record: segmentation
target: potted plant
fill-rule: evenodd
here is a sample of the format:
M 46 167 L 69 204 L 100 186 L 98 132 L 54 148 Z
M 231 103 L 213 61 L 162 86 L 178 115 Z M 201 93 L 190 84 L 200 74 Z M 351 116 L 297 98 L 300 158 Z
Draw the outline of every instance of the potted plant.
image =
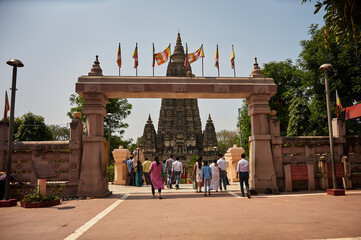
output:
M 61 192 L 64 187 L 65 186 L 61 186 L 59 191 L 58 192 L 58 194 L 54 194 L 54 190 L 51 190 L 49 195 L 45 195 L 41 194 L 39 189 L 35 188 L 31 193 L 24 195 L 23 199 L 20 201 L 21 205 L 21 207 L 28 208 L 37 208 L 54 206 L 60 204 L 59 192 L 60 192 Z

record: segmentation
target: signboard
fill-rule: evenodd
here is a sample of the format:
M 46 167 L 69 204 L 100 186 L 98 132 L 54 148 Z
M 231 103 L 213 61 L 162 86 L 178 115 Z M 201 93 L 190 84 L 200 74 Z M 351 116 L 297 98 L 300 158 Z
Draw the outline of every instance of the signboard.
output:
M 336 174 L 336 178 L 340 178 L 344 177 L 344 169 L 343 164 L 336 163 L 335 166 Z M 327 163 L 328 171 L 328 178 L 332 178 L 332 165 L 330 162 L 328 165 Z
M 291 165 L 291 179 L 294 180 L 308 180 L 308 168 L 306 164 L 301 164 L 303 165 Z
M 57 177 L 57 175 L 52 165 L 47 161 L 43 161 L 31 161 L 31 163 L 37 179 L 49 179 Z

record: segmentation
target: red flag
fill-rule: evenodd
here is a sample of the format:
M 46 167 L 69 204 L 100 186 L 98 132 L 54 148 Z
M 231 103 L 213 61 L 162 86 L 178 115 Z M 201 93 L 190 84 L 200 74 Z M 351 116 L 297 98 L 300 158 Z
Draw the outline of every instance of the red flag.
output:
M 122 64 L 121 59 L 121 52 L 120 43 L 119 43 L 117 55 L 117 63 L 119 67 L 120 69 Z
M 134 68 L 137 68 L 138 64 L 138 55 L 137 42 L 136 44 L 136 48 L 135 49 L 132 57 L 134 58 Z
M 4 119 L 2 120 L 7 121 L 7 113 L 10 109 L 9 102 L 8 98 L 7 91 L 5 91 L 5 102 L 4 115 Z

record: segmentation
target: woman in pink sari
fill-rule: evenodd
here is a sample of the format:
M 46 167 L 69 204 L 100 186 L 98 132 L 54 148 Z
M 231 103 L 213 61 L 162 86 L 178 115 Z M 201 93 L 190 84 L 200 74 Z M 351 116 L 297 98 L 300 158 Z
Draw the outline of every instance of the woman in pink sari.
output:
M 155 189 L 158 189 L 158 198 L 161 199 L 162 199 L 161 193 L 161 189 L 164 189 L 164 187 L 162 179 L 162 173 L 163 167 L 159 160 L 158 156 L 155 156 L 155 161 L 152 162 L 149 169 L 151 184 L 152 192 L 154 199 L 155 197 Z

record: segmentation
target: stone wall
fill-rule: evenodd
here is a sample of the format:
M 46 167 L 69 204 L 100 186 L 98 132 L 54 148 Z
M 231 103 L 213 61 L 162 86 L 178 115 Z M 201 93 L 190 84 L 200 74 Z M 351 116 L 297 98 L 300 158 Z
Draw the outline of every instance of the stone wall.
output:
M 331 165 L 329 142 L 329 136 L 303 136 L 281 137 L 280 132 L 279 120 L 273 115 L 269 120 L 270 131 L 272 138 L 272 152 L 276 175 L 277 177 L 277 185 L 280 190 L 285 190 L 285 166 L 290 165 L 300 165 L 305 164 L 312 165 L 314 170 L 314 181 L 316 189 L 322 189 L 321 182 L 321 169 L 319 169 L 320 158 L 323 156 L 327 160 L 327 164 Z M 342 157 L 347 156 L 351 164 L 351 179 L 353 187 L 361 187 L 361 136 L 346 136 L 345 124 L 343 120 L 333 119 L 334 149 L 335 161 L 336 165 L 343 166 Z M 307 189 L 307 181 L 293 181 L 293 189 Z M 337 178 L 337 185 L 342 188 L 342 178 Z M 332 180 L 328 179 L 329 187 L 332 187 Z
M 48 180 L 48 185 L 47 192 L 51 191 L 49 186 L 53 185 L 66 184 L 62 195 L 76 195 L 78 190 L 78 184 L 80 171 L 82 151 L 82 147 L 83 125 L 79 118 L 74 118 L 70 124 L 70 141 L 44 141 L 14 142 L 14 149 L 12 155 L 12 161 L 11 168 L 12 172 L 18 180 L 24 183 L 24 188 L 30 188 L 35 187 L 37 183 L 37 179 L 31 163 L 33 161 L 47 161 L 51 164 L 55 171 L 57 176 L 54 178 Z M 6 171 L 8 136 L 8 125 L 4 123 L 0 123 L 0 171 Z M 16 190 L 12 187 L 11 193 L 16 194 Z

